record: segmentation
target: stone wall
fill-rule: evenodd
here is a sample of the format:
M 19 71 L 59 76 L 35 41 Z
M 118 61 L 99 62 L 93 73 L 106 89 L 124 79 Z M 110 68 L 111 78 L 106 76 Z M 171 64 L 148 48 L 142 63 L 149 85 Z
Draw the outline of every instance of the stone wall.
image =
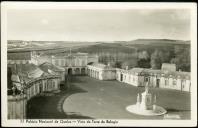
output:
M 20 94 L 22 95 L 9 95 L 8 98 L 8 119 L 25 119 L 26 117 L 26 110 L 27 98 L 25 94 Z

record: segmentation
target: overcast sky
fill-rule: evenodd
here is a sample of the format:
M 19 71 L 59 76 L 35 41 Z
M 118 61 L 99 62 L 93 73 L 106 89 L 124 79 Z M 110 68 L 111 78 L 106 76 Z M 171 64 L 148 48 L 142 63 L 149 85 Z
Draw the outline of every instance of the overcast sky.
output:
M 169 39 L 190 40 L 190 11 L 186 10 L 177 9 L 177 10 L 143 10 L 128 10 L 124 9 L 120 10 L 64 10 L 60 9 L 48 10 L 29 10 L 8 10 L 7 17 L 7 21 L 8 39 L 27 40 L 35 40 L 64 41 L 114 41 L 131 40 L 141 38 Z

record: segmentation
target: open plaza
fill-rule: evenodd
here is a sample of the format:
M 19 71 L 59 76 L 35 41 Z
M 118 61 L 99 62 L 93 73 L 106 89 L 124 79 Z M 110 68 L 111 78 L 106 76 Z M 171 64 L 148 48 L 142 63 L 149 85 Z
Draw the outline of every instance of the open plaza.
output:
M 164 119 L 164 115 L 158 116 L 144 116 L 131 113 L 126 110 L 126 106 L 136 103 L 137 94 L 144 92 L 144 87 L 137 87 L 124 83 L 113 80 L 114 81 L 102 81 L 86 76 L 75 76 L 70 79 L 70 83 L 68 83 L 70 88 L 61 87 L 61 92 L 48 97 L 40 96 L 35 97 L 30 100 L 28 104 L 28 109 L 27 118 L 32 118 L 36 119 L 41 118 L 56 118 L 61 119 L 65 118 L 70 119 Z M 182 119 L 190 119 L 190 93 L 181 91 L 175 90 L 156 88 L 151 88 L 149 92 L 157 94 L 157 103 L 155 104 L 162 106 L 167 110 L 167 114 L 172 115 L 178 115 Z M 59 110 L 59 105 L 63 109 Z

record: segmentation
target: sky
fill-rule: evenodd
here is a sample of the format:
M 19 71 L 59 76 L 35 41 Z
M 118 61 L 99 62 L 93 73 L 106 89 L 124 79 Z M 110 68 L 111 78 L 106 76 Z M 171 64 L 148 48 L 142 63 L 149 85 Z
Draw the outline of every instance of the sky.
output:
M 190 11 L 183 9 L 173 9 L 169 10 L 161 9 L 148 9 L 150 10 L 142 9 L 110 9 L 106 10 L 102 9 L 101 10 L 97 9 L 88 10 L 70 9 L 71 10 L 65 9 L 34 9 L 10 9 L 7 13 L 7 35 L 9 40 L 26 40 L 49 41 L 126 41 L 130 40 L 147 38 L 150 39 L 169 39 L 186 40 L 190 40 Z

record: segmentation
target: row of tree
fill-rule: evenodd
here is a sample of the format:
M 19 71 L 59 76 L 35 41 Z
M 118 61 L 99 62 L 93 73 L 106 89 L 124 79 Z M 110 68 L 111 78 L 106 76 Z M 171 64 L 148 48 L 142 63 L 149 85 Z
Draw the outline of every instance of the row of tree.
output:
M 132 54 L 120 52 L 116 53 L 103 53 L 98 54 L 99 56 L 99 62 L 106 64 L 110 63 L 113 66 L 119 68 L 126 68 L 127 65 L 129 68 L 138 67 L 144 68 L 161 69 L 162 62 L 163 63 L 172 63 L 176 64 L 177 70 L 188 71 L 189 73 L 190 69 L 190 47 L 183 46 L 177 45 L 179 46 L 174 46 L 174 48 L 172 49 L 156 49 L 152 52 L 146 50 L 138 51 L 131 53 Z

